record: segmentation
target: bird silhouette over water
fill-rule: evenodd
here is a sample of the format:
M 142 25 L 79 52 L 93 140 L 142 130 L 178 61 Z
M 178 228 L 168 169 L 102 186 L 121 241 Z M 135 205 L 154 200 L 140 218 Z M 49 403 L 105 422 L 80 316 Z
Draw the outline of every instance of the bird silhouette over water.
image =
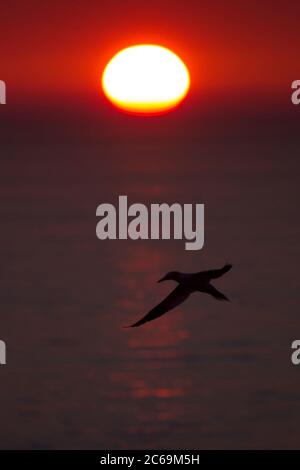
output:
M 174 280 L 179 284 L 161 303 L 156 306 L 140 320 L 126 328 L 138 327 L 148 322 L 160 317 L 169 311 L 182 303 L 194 292 L 203 292 L 211 295 L 216 299 L 222 301 L 230 301 L 223 293 L 219 291 L 210 283 L 212 279 L 216 279 L 222 276 L 232 268 L 232 264 L 227 264 L 220 269 L 204 271 L 196 273 L 182 273 L 175 271 L 170 272 L 157 282 L 162 282 L 168 280 Z

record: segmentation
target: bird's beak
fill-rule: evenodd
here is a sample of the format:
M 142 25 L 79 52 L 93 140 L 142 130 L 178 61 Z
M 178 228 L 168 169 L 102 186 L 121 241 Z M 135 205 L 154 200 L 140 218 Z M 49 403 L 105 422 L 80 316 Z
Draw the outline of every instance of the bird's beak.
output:
M 166 280 L 166 276 L 165 276 L 156 282 L 160 283 Z

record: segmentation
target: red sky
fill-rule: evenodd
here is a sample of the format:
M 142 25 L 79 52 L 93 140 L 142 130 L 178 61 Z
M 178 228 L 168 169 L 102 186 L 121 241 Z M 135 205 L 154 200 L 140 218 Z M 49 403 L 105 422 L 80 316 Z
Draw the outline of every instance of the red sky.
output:
M 134 1 L 58 0 L 47 1 L 31 0 L 24 2 L 16 0 L 4 0 L 1 4 L 0 27 L 0 78 L 6 80 L 7 84 L 21 92 L 87 92 L 97 89 L 104 65 L 119 49 L 135 43 L 152 42 L 164 45 L 172 49 L 182 57 L 190 69 L 193 91 L 207 89 L 255 89 L 259 88 L 271 90 L 289 87 L 292 80 L 299 78 L 300 72 L 299 54 L 300 34 L 300 2 L 282 0 L 263 2 L 257 0 L 207 1 L 195 1 L 187 0 L 183 2 L 161 0 L 148 2 Z

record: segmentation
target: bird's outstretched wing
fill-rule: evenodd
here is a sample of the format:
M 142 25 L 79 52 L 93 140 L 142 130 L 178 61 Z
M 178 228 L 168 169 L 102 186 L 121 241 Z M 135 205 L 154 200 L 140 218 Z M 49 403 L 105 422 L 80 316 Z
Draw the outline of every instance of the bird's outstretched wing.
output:
M 206 291 L 208 293 L 218 300 L 229 301 L 229 299 L 221 292 L 214 287 L 215 286 L 210 285 L 209 286 Z
M 186 300 L 189 295 L 191 294 L 191 290 L 186 288 L 179 285 L 159 304 L 155 307 L 139 321 L 129 326 L 130 327 L 138 327 L 163 315 L 170 310 L 174 308 Z
M 232 269 L 232 265 L 230 264 L 225 264 L 222 268 L 214 270 L 203 271 L 198 273 L 198 276 L 205 279 L 206 278 L 210 280 L 211 279 L 216 279 L 222 276 L 230 270 Z

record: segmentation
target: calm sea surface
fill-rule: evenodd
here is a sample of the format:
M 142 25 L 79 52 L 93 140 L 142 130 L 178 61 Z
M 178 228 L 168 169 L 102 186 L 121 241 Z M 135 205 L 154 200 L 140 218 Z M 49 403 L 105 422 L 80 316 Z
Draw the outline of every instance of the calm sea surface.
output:
M 7 343 L 7 366 L 0 368 L 0 448 L 45 449 L 130 449 L 296 448 L 300 446 L 300 371 L 290 361 L 292 340 L 300 338 L 299 283 L 299 132 L 278 119 L 245 117 L 230 124 L 228 115 L 214 123 L 194 114 L 188 123 L 185 115 L 155 118 L 150 124 L 124 115 L 114 118 L 114 110 L 103 116 L 84 114 L 82 119 L 53 113 L 50 120 L 44 110 L 44 117 L 12 114 L 8 125 L 1 130 L 0 288 L 1 318 L 0 338 Z M 202 251 L 186 252 L 183 241 L 101 241 L 96 238 L 96 207 L 103 202 L 116 203 L 120 194 L 126 194 L 131 202 L 205 203 L 205 245 Z M 235 268 L 214 284 L 231 299 L 230 303 L 218 302 L 208 296 L 196 294 L 180 307 L 154 322 L 139 329 L 123 330 L 123 326 L 138 319 L 170 292 L 174 283 L 155 284 L 170 269 L 190 272 L 220 267 L 226 262 L 231 262 Z

